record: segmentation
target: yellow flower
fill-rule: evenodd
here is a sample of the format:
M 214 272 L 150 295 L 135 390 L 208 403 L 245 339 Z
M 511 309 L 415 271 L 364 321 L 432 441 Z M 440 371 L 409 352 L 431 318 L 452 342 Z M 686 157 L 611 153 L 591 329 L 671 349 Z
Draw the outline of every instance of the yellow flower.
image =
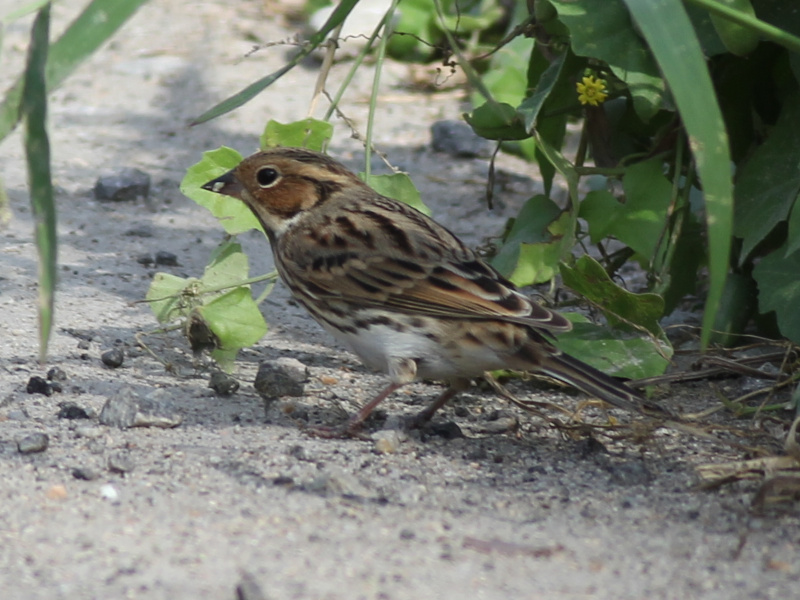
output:
M 604 102 L 608 95 L 605 89 L 606 83 L 603 79 L 600 79 L 590 75 L 582 77 L 582 81 L 576 84 L 579 102 L 584 105 L 589 104 L 597 107 L 600 103 Z

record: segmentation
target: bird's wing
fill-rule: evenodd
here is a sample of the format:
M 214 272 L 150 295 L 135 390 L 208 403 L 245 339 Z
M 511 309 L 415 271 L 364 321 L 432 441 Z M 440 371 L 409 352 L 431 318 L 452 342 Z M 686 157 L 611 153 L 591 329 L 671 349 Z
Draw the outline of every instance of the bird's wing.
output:
M 500 319 L 556 332 L 569 330 L 572 324 L 564 317 L 530 300 L 443 227 L 404 205 L 399 209 L 393 202 L 388 210 L 380 210 L 380 205 L 365 212 L 361 210 L 350 218 L 318 223 L 305 234 L 300 232 L 282 249 L 283 261 L 294 263 L 284 271 L 290 276 L 295 272 L 296 285 L 305 285 L 308 291 L 322 300 L 341 300 L 358 306 L 373 307 L 426 316 L 468 319 Z

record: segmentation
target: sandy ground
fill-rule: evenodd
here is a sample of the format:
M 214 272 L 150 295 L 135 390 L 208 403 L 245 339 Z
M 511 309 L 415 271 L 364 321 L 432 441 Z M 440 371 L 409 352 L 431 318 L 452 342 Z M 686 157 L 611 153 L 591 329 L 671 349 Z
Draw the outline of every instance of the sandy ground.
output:
M 226 96 L 283 64 L 289 48 L 277 45 L 243 59 L 255 41 L 278 41 L 294 33 L 284 16 L 287 4 L 160 1 L 144 7 L 117 37 L 53 94 L 50 119 L 59 218 L 60 256 L 57 322 L 46 366 L 37 363 L 36 259 L 19 132 L 0 145 L 0 162 L 14 217 L 0 235 L 0 584 L 2 598 L 232 598 L 244 576 L 268 598 L 382 599 L 439 598 L 795 598 L 800 574 L 800 525 L 795 511 L 755 514 L 748 509 L 757 484 L 737 484 L 712 492 L 697 491 L 696 465 L 745 457 L 741 450 L 665 430 L 604 444 L 569 438 L 486 392 L 474 390 L 444 412 L 439 422 L 455 421 L 467 437 L 414 433 L 385 453 L 373 441 L 316 439 L 302 432 L 303 423 L 334 422 L 369 397 L 383 381 L 334 344 L 278 286 L 263 306 L 271 331 L 255 348 L 242 353 L 234 375 L 243 382 L 239 393 L 222 399 L 207 388 L 208 371 L 198 367 L 178 334 L 145 337 L 153 352 L 171 364 L 171 370 L 136 345 L 135 335 L 157 326 L 147 306 L 141 303 L 155 270 L 198 277 L 224 233 L 214 218 L 177 192 L 178 182 L 203 151 L 224 144 L 249 154 L 267 118 L 288 121 L 306 117 L 317 68 L 298 68 L 242 110 L 191 130 L 184 123 Z M 487 214 L 482 197 L 487 161 L 438 156 L 429 149 L 429 125 L 439 118 L 457 118 L 464 107 L 459 91 L 421 92 L 407 88 L 407 66 L 389 63 L 384 73 L 375 143 L 412 176 L 437 217 L 474 245 L 501 230 L 503 222 L 538 186 L 527 164 L 503 157 L 499 208 Z M 106 401 L 122 392 L 171 401 L 183 424 L 173 429 L 107 427 L 96 418 Z M 304 396 L 265 405 L 251 386 L 260 359 L 299 358 L 311 371 Z M 155 188 L 148 201 L 99 203 L 90 192 L 98 176 L 121 167 L 136 167 L 152 175 Z M 385 403 L 385 416 L 370 423 L 367 432 L 386 431 L 438 392 L 435 385 L 417 384 Z M 9 27 L 0 59 L 0 85 L 7 87 L 24 53 L 29 20 Z M 681 410 L 715 404 L 715 387 L 702 382 L 665 389 L 661 398 Z M 363 133 L 371 72 L 364 68 L 346 96 L 345 108 Z M 54 367 L 68 374 L 61 393 L 49 396 L 25 393 L 28 380 Z M 331 153 L 357 169 L 364 152 L 339 120 Z M 254 234 L 241 236 L 256 274 L 271 269 L 267 243 Z M 579 397 L 521 383 L 513 388 L 518 395 L 576 406 Z M 177 254 L 179 266 L 155 267 L 139 264 L 136 257 L 161 250 Z M 50 447 L 40 453 L 20 454 L 17 441 L 36 433 L 47 433 Z M 56 4 L 54 29 L 62 29 L 84 2 L 69 0 Z M 126 352 L 124 366 L 112 370 L 99 361 L 102 352 L 115 346 Z M 87 410 L 90 419 L 59 419 L 60 404 L 67 402 Z M 347 67 L 338 67 L 331 77 L 341 79 Z M 516 432 L 502 425 L 518 421 Z

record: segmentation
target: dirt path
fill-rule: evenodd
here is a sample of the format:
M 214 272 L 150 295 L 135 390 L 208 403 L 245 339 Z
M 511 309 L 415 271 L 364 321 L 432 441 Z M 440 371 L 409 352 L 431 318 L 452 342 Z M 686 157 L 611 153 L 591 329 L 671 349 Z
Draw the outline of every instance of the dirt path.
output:
M 224 144 L 250 153 L 267 118 L 286 122 L 305 117 L 316 75 L 315 67 L 298 68 L 247 107 L 208 125 L 189 129 L 183 124 L 222 98 L 283 64 L 288 47 L 276 46 L 242 59 L 254 42 L 287 39 L 286 4 L 266 11 L 259 3 L 158 1 L 143 8 L 112 42 L 54 94 L 50 117 L 61 241 L 57 325 L 46 367 L 36 363 L 36 257 L 18 132 L 0 146 L 0 164 L 15 216 L 0 236 L 0 584 L 4 600 L 47 598 L 230 598 L 246 572 L 269 598 L 383 599 L 456 598 L 795 598 L 800 574 L 800 527 L 796 516 L 755 516 L 747 510 L 755 485 L 738 485 L 710 493 L 695 491 L 697 464 L 742 457 L 732 449 L 663 430 L 636 441 L 594 443 L 571 440 L 487 393 L 475 389 L 442 416 L 460 426 L 466 438 L 426 435 L 390 441 L 391 454 L 372 441 L 317 440 L 302 433 L 302 423 L 334 420 L 370 396 L 382 381 L 333 344 L 278 285 L 263 308 L 272 330 L 256 348 L 242 353 L 236 373 L 244 385 L 231 398 L 216 397 L 179 336 L 147 337 L 153 351 L 172 363 L 172 372 L 136 346 L 135 335 L 156 325 L 142 299 L 156 270 L 197 277 L 224 233 L 213 218 L 177 192 L 178 181 L 204 151 Z M 440 118 L 457 118 L 463 109 L 458 92 L 423 93 L 404 87 L 408 67 L 391 63 L 385 71 L 375 143 L 412 176 L 436 216 L 473 244 L 499 232 L 505 219 L 538 188 L 526 164 L 504 158 L 500 209 L 487 217 L 482 198 L 487 162 L 436 155 L 429 148 L 429 124 Z M 168 402 L 183 421 L 178 427 L 120 429 L 100 424 L 97 417 L 108 398 L 127 394 Z M 311 371 L 303 397 L 265 405 L 251 386 L 260 359 L 299 358 Z M 155 188 L 148 202 L 98 203 L 90 192 L 98 175 L 120 167 L 136 167 L 152 175 Z M 371 432 L 391 428 L 396 415 L 413 413 L 439 389 L 419 383 L 385 405 L 388 421 L 371 423 Z M 6 88 L 25 48 L 28 21 L 7 30 L 0 65 L 0 87 Z M 362 68 L 344 104 L 363 132 L 371 72 Z M 26 393 L 27 381 L 53 367 L 64 370 L 63 393 L 48 396 Z M 339 120 L 331 153 L 357 168 L 362 149 Z M 670 390 L 671 403 L 707 406 L 715 401 L 712 389 L 699 384 Z M 242 236 L 255 274 L 270 270 L 268 245 L 255 234 Z M 36 433 L 46 433 L 50 444 L 44 452 L 20 454 L 17 441 Z M 579 398 L 520 384 L 514 391 L 575 405 Z M 84 2 L 68 0 L 55 5 L 56 29 L 64 26 Z M 159 251 L 175 253 L 179 266 L 143 265 L 136 258 Z M 104 367 L 100 353 L 116 346 L 126 353 L 121 369 Z M 90 419 L 58 418 L 64 402 L 86 410 Z

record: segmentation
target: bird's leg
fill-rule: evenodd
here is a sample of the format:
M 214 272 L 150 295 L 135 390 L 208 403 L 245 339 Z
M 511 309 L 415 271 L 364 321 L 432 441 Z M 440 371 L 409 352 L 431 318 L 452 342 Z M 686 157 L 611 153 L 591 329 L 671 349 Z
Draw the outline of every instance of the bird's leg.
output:
M 378 394 L 366 404 L 359 409 L 343 426 L 337 427 L 317 427 L 306 430 L 317 437 L 334 438 L 359 437 L 359 429 L 375 408 L 392 393 L 406 384 L 393 382 L 388 385 Z
M 426 424 L 440 408 L 444 406 L 447 402 L 460 392 L 466 389 L 470 385 L 468 380 L 451 381 L 451 385 L 443 392 L 429 405 L 415 416 L 410 423 L 410 428 L 419 428 Z
M 345 426 L 345 430 L 350 434 L 358 430 L 362 424 L 369 416 L 376 407 L 392 393 L 404 385 L 406 383 L 397 383 L 393 382 L 386 386 L 382 391 L 366 404 L 359 409 L 348 421 Z

